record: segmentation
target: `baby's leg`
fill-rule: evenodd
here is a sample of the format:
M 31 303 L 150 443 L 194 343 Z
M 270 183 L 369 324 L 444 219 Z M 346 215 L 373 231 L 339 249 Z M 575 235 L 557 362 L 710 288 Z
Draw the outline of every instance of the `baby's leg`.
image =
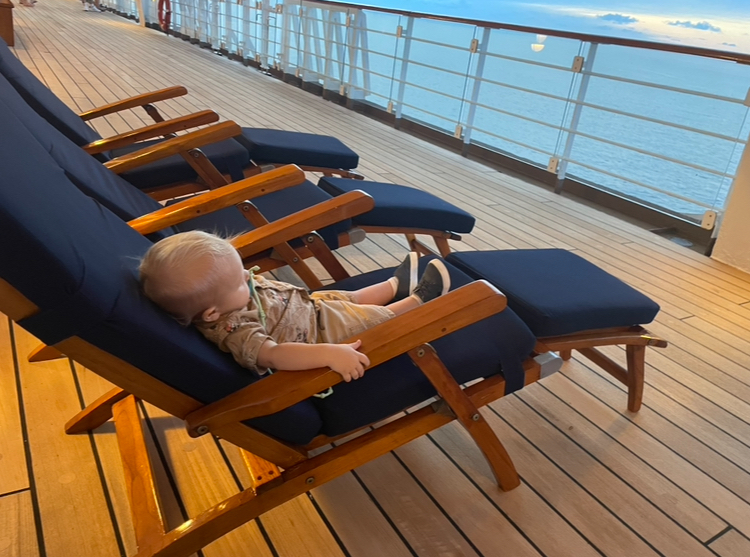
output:
M 353 292 L 351 294 L 355 303 L 366 305 L 385 305 L 394 298 L 394 290 L 392 285 L 388 280 L 380 283 L 374 284 Z

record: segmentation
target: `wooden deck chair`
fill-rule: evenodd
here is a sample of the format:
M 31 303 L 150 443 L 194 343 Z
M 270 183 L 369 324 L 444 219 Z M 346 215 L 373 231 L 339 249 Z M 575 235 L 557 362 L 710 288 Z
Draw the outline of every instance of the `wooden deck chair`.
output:
M 202 125 L 187 117 L 179 118 L 175 121 L 165 122 L 154 103 L 187 94 L 187 88 L 177 86 L 128 98 L 78 114 L 72 111 L 15 57 L 5 42 L 0 38 L 0 71 L 30 106 L 68 138 L 103 162 L 142 148 L 134 143 L 175 133 L 188 126 Z M 358 155 L 339 140 L 330 136 L 282 130 L 243 127 L 237 137 L 205 146 L 199 156 L 204 156 L 224 174 L 235 180 L 257 173 L 265 166 L 296 164 L 306 170 L 354 178 L 362 178 L 355 170 L 359 161 Z M 167 196 L 204 189 L 204 185 L 196 183 L 198 176 L 192 167 L 179 157 L 173 157 L 127 172 L 124 177 L 138 187 L 145 190 L 160 191 Z M 154 125 L 108 138 L 102 138 L 87 122 L 100 117 L 141 106 L 155 121 Z M 208 110 L 200 114 L 203 119 L 218 116 Z
M 541 377 L 540 365 L 529 358 L 536 340 L 520 320 L 505 309 L 505 297 L 484 281 L 474 282 L 456 268 L 450 268 L 454 291 L 358 336 L 373 365 L 363 379 L 341 384 L 339 375 L 327 369 L 277 373 L 259 381 L 190 327 L 185 329 L 143 297 L 136 279 L 137 260 L 152 244 L 96 200 L 82 193 L 33 135 L 12 114 L 5 118 L 0 141 L 0 161 L 4 174 L 0 190 L 0 234 L 9 241 L 0 242 L 0 309 L 25 329 L 124 390 L 102 398 L 72 423 L 96 428 L 111 413 L 115 418 L 138 543 L 138 556 L 186 556 L 254 517 L 457 418 L 481 447 L 502 489 L 512 489 L 520 483 L 513 464 L 478 408 Z M 257 483 L 170 531 L 165 530 L 134 397 L 141 398 L 182 419 L 192 436 L 214 434 L 244 449 Z M 235 245 L 243 256 L 300 235 L 300 227 L 317 227 L 326 219 L 367 209 L 373 201 L 362 192 L 352 192 L 327 202 L 328 207 L 314 207 L 236 239 Z M 393 271 L 383 270 L 351 279 L 370 285 Z M 436 401 L 411 413 L 400 415 L 402 410 L 437 397 Z M 400 416 L 381 427 L 365 431 L 365 427 L 394 415 Z M 324 400 L 309 397 L 332 386 L 335 392 Z M 348 441 L 341 436 L 359 429 L 363 434 Z M 341 442 L 319 453 L 335 439 Z
M 256 199 L 255 204 L 245 206 L 243 212 L 228 210 L 221 215 L 194 222 L 191 226 L 201 226 L 231 234 L 239 233 L 354 189 L 360 189 L 372 195 L 377 202 L 374 210 L 323 232 L 322 239 L 333 249 L 353 243 L 362 237 L 362 231 L 404 234 L 413 249 L 425 253 L 433 253 L 434 249 L 417 240 L 417 235 L 431 236 L 439 253 L 444 256 L 450 253 L 448 239 L 460 240 L 460 233 L 471 232 L 475 218 L 466 212 L 424 191 L 391 184 L 382 184 L 357 180 L 324 177 L 320 188 L 309 182 L 300 183 L 295 189 Z M 144 196 L 125 180 L 106 176 L 99 162 L 86 154 L 29 106 L 6 79 L 0 74 L 0 97 L 34 134 L 62 156 L 82 176 L 77 183 L 91 186 L 86 193 L 96 195 L 95 191 L 105 190 L 110 194 L 119 189 L 123 204 Z M 145 148 L 104 163 L 110 171 L 122 176 L 132 170 L 182 156 L 212 189 L 229 184 L 227 178 L 206 159 L 192 156 L 207 146 L 240 134 L 240 127 L 225 123 Z M 128 220 L 159 208 L 157 204 L 140 201 L 136 212 L 122 213 L 111 205 L 107 205 Z M 181 126 L 191 121 L 211 123 L 211 113 L 205 113 L 166 124 Z M 323 180 L 329 180 L 339 189 L 331 189 Z M 293 261 L 288 252 L 283 259 L 288 264 Z

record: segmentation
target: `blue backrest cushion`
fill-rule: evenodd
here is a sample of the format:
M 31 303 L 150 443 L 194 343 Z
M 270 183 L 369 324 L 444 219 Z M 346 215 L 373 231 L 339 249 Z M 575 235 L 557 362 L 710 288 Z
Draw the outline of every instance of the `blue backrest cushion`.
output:
M 4 75 L 23 98 L 26 103 L 67 137 L 79 146 L 101 139 L 100 135 L 86 124 L 83 120 L 53 93 L 27 68 L 13 54 L 7 44 L 0 37 L 0 74 Z
M 49 123 L 28 107 L 6 79 L 0 75 L 0 101 L 3 105 L 2 110 L 14 114 L 61 168 L 65 171 L 71 181 L 86 194 L 94 198 L 124 220 L 128 221 L 161 208 L 160 204 L 112 172 L 64 136 Z M 154 241 L 173 233 L 170 228 L 150 236 Z
M 13 115 L 0 111 L 4 134 L 0 134 L 0 166 L 3 170 L 0 195 L 0 277 L 16 288 L 40 308 L 39 313 L 21 321 L 21 325 L 50 345 L 74 334 L 130 363 L 170 386 L 202 402 L 212 402 L 256 381 L 254 375 L 241 367 L 192 328 L 183 328 L 142 295 L 136 277 L 138 260 L 151 244 L 108 210 L 76 188 L 45 150 Z M 258 428 L 290 442 L 307 443 L 319 432 L 321 422 L 312 402 L 305 401 L 287 410 L 252 423 Z

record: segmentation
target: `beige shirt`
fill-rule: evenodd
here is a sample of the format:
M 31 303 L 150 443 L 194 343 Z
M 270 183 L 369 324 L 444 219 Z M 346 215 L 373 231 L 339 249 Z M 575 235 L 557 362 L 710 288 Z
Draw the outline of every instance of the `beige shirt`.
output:
M 315 305 L 305 289 L 286 283 L 269 280 L 257 275 L 253 280 L 262 306 L 266 313 L 266 326 L 263 327 L 255 301 L 251 298 L 247 308 L 224 315 L 218 321 L 210 323 L 196 323 L 196 327 L 210 340 L 218 345 L 221 350 L 232 353 L 236 361 L 241 365 L 262 375 L 268 372 L 268 368 L 258 368 L 257 363 L 258 353 L 263 343 L 270 338 L 278 344 L 288 342 L 315 343 L 318 335 L 318 330 Z

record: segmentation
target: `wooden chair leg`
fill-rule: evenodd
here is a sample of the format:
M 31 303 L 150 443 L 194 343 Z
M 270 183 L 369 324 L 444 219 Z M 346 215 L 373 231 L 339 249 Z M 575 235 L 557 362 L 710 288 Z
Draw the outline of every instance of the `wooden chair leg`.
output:
M 486 458 L 495 476 L 499 486 L 504 491 L 512 490 L 520 484 L 520 479 L 510 457 L 499 439 L 473 403 L 456 382 L 430 345 L 423 345 L 408 352 L 409 356 L 423 372 L 474 440 Z
M 560 357 L 565 361 L 570 360 L 572 356 L 572 350 L 567 349 L 565 350 L 560 350 L 559 353 Z
M 163 539 L 165 534 L 165 525 L 158 496 L 155 479 L 149 457 L 135 397 L 128 396 L 114 405 L 113 410 L 118 443 L 120 451 L 137 544 L 139 549 L 149 547 Z
M 626 350 L 627 367 L 628 409 L 632 412 L 638 412 L 642 403 L 644 385 L 645 363 L 645 355 L 646 347 L 642 345 L 627 345 Z
M 95 429 L 103 424 L 113 417 L 113 406 L 118 402 L 129 396 L 129 393 L 119 388 L 114 388 L 100 397 L 85 408 L 68 421 L 65 426 L 65 432 L 68 434 L 74 434 L 86 432 Z

